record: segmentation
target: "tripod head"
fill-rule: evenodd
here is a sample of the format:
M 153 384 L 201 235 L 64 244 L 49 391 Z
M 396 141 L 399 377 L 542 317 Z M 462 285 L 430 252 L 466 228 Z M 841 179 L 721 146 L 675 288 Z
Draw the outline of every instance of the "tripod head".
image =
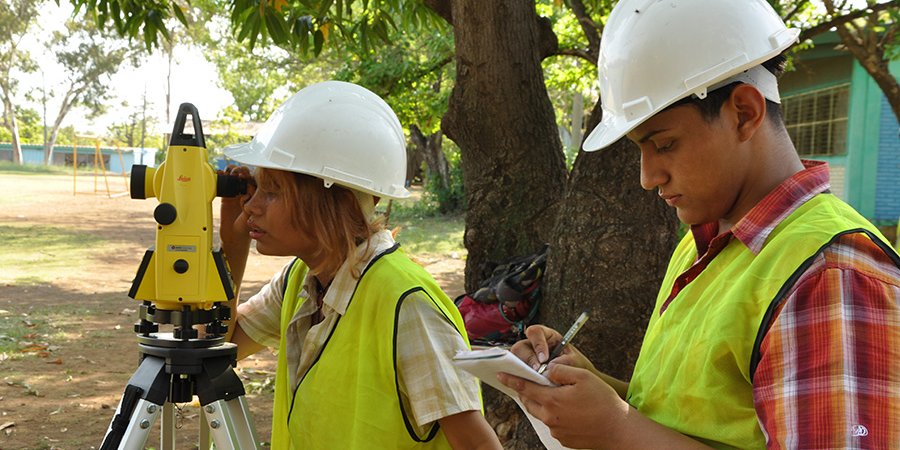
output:
M 207 333 L 213 338 L 226 331 L 226 327 L 222 322 L 231 317 L 226 302 L 234 298 L 233 282 L 222 251 L 213 247 L 212 201 L 217 196 L 232 197 L 246 192 L 246 182 L 232 176 L 218 175 L 208 160 L 200 119 L 196 108 L 191 103 L 183 103 L 179 108 L 165 160 L 158 168 L 133 165 L 130 185 L 131 197 L 135 199 L 157 198 L 160 202 L 154 211 L 154 218 L 157 223 L 155 245 L 145 253 L 129 293 L 130 297 L 144 302 L 140 312 L 140 323 L 136 324 L 135 331 L 145 336 L 158 331 L 158 324 L 175 324 L 174 338 L 185 340 L 197 337 L 197 331 L 191 327 L 196 324 L 206 324 Z M 194 132 L 189 134 L 185 128 L 189 116 Z

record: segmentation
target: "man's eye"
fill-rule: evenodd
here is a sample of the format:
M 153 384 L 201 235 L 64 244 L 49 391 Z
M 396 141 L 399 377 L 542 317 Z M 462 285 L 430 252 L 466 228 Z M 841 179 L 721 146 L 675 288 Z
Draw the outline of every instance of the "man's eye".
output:
M 671 150 L 675 142 L 669 141 L 662 144 L 656 146 L 656 151 L 659 153 L 663 153 Z

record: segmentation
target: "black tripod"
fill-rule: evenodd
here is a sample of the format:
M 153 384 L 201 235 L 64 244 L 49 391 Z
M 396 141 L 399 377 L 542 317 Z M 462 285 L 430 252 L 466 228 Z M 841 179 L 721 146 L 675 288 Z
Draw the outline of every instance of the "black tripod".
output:
M 255 449 L 258 442 L 244 397 L 244 388 L 234 369 L 236 363 L 237 347 L 218 336 L 205 339 L 187 339 L 175 336 L 185 333 L 183 327 L 174 333 L 149 333 L 149 329 L 158 327 L 143 318 L 135 329 L 148 331 L 139 336 L 140 365 L 129 381 L 100 449 L 143 449 L 153 424 L 162 412 L 161 450 L 174 449 L 174 421 L 171 413 L 173 404 L 189 402 L 195 393 L 199 398 L 202 412 L 217 449 Z M 147 314 L 148 308 L 153 317 L 153 307 L 146 304 L 142 306 L 142 317 Z M 196 331 L 188 328 L 186 332 L 191 335 Z

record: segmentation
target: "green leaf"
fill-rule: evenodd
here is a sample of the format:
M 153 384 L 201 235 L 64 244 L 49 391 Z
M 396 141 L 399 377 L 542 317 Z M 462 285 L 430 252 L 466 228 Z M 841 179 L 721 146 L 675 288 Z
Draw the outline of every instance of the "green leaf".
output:
M 383 43 L 387 44 L 391 43 L 388 35 L 387 24 L 384 20 L 379 20 L 373 24 L 373 31 L 376 35 Z
M 266 27 L 270 36 L 276 44 L 281 44 L 287 41 L 287 33 L 281 20 L 275 12 L 267 9 L 265 16 Z
M 183 12 L 178 4 L 173 0 L 172 1 L 172 9 L 175 16 L 183 25 L 187 26 L 188 24 L 186 17 L 185 17 Z
M 321 4 L 320 5 L 318 12 L 318 17 L 324 17 L 328 15 L 329 14 L 327 14 L 330 8 L 334 3 L 335 0 L 323 0 Z
M 321 53 L 322 47 L 324 43 L 324 36 L 321 31 L 317 29 L 313 35 L 314 47 L 314 55 L 317 56 Z

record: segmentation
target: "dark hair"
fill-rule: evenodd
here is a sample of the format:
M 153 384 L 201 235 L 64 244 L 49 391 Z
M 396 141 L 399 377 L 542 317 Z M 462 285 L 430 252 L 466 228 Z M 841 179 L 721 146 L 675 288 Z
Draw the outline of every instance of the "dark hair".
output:
M 716 89 L 716 90 L 709 92 L 705 99 L 700 99 L 692 95 L 675 102 L 666 109 L 684 105 L 692 105 L 698 109 L 702 116 L 707 122 L 711 122 L 719 116 L 721 108 L 733 91 L 742 82 L 734 82 Z M 762 63 L 762 66 L 777 77 L 783 73 L 788 58 L 784 54 L 780 54 Z M 783 117 L 780 105 L 767 99 L 766 102 L 766 113 L 768 118 L 774 124 L 778 125 L 783 123 Z

